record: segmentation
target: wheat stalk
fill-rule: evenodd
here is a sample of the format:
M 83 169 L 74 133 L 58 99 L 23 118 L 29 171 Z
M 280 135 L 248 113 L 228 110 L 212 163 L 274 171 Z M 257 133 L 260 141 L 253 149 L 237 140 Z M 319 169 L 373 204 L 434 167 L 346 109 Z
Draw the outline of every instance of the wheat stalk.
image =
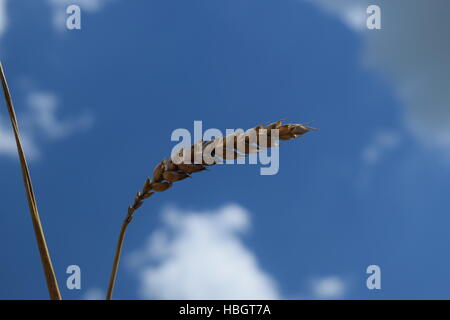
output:
M 276 146 L 278 140 L 289 140 L 294 139 L 310 131 L 315 129 L 302 124 L 283 124 L 281 120 L 268 125 L 263 124 L 253 128 L 244 133 L 240 132 L 235 133 L 222 138 L 218 138 L 208 141 L 200 141 L 188 148 L 184 148 L 171 157 L 160 162 L 154 169 L 152 178 L 147 178 L 141 191 L 136 194 L 133 204 L 129 206 L 125 219 L 122 224 L 116 249 L 106 299 L 111 300 L 112 296 L 116 277 L 126 229 L 131 221 L 136 210 L 141 207 L 144 201 L 156 192 L 163 192 L 169 189 L 174 182 L 189 178 L 191 174 L 205 170 L 207 166 L 222 162 L 224 160 L 233 160 L 246 155 L 259 152 L 263 149 Z
M 0 72 L 2 85 L 6 103 L 14 133 L 16 143 L 21 166 L 23 179 L 27 197 L 30 212 L 35 234 L 38 247 L 47 283 L 49 293 L 51 300 L 61 300 L 61 296 L 59 290 L 58 285 L 47 246 L 37 207 L 34 193 L 30 175 L 24 151 L 23 150 L 20 138 L 19 129 L 12 100 L 2 65 L 0 61 Z

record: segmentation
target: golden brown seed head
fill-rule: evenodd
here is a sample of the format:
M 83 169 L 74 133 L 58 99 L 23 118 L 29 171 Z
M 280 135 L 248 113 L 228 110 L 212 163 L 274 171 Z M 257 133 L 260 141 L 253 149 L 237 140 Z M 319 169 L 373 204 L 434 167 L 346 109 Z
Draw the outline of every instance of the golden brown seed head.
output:
M 146 192 L 148 193 L 144 193 L 142 196 L 143 199 L 147 199 L 148 198 L 154 194 L 154 192 Z
M 160 182 L 162 179 L 162 175 L 164 171 L 164 161 L 162 161 L 154 168 L 153 173 L 153 181 L 156 182 Z
M 178 171 L 167 171 L 163 173 L 163 178 L 168 181 L 173 182 L 179 181 L 189 177 L 189 174 L 186 173 L 182 171 L 176 172 Z
M 244 156 L 244 154 L 256 153 L 265 148 L 273 147 L 278 145 L 276 140 L 272 142 L 271 138 L 276 137 L 271 130 L 278 130 L 278 140 L 288 140 L 295 139 L 308 132 L 317 129 L 301 124 L 282 124 L 282 120 L 267 125 L 267 122 L 246 131 L 246 133 L 235 133 L 229 136 L 221 138 L 217 138 L 210 141 L 199 141 L 190 147 L 181 150 L 176 153 L 178 160 L 182 163 L 176 164 L 169 158 L 160 162 L 153 170 L 153 178 L 148 178 L 143 186 L 142 191 L 136 194 L 134 204 L 128 208 L 128 215 L 130 219 L 135 210 L 139 208 L 142 204 L 144 199 L 148 198 L 156 192 L 161 192 L 165 191 L 171 187 L 173 182 L 179 181 L 191 176 L 189 174 L 206 170 L 206 166 L 212 165 L 222 160 L 229 160 Z M 190 152 L 191 163 L 183 163 L 183 152 Z M 200 163 L 194 163 L 194 156 L 199 155 Z
M 159 192 L 161 192 L 165 191 L 171 187 L 171 184 L 172 183 L 163 181 L 164 182 L 156 182 L 152 183 L 152 190 Z
M 179 164 L 178 167 L 180 170 L 190 174 L 191 173 L 198 172 L 202 171 L 206 169 L 203 165 L 199 164 Z
M 297 124 L 298 125 L 293 125 L 291 131 L 294 134 L 298 135 L 302 135 L 312 130 L 316 130 L 316 129 L 305 125 Z

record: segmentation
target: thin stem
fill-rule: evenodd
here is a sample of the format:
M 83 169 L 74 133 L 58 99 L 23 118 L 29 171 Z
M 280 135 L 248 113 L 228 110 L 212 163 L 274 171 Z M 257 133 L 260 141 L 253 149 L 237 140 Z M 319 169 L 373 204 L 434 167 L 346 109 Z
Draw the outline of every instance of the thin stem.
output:
M 130 207 L 127 214 L 126 218 L 122 224 L 116 248 L 114 260 L 109 282 L 106 300 L 112 300 L 113 291 L 118 269 L 119 264 L 120 260 L 121 252 L 123 244 L 126 231 L 127 228 L 132 219 L 132 215 L 134 211 L 135 210 L 131 207 Z
M 133 205 L 129 206 L 126 217 L 122 224 L 117 244 L 111 273 L 106 297 L 106 300 L 111 300 L 112 298 L 113 292 L 119 264 L 123 244 L 126 230 L 129 224 L 133 220 L 133 215 L 138 208 L 140 208 L 144 200 L 153 194 L 150 190 L 151 180 L 147 179 L 142 189 L 142 191 L 137 193 L 134 200 Z
M 6 103 L 11 122 L 13 129 L 22 171 L 23 180 L 26 192 L 30 212 L 39 252 L 45 275 L 50 298 L 53 300 L 61 300 L 61 296 L 59 290 L 58 285 L 47 246 L 37 207 L 29 171 L 26 160 L 25 154 L 23 150 L 20 138 L 18 125 L 12 101 L 9 89 L 7 83 L 2 64 L 0 63 L 0 68 L 1 80 Z
M 167 190 L 171 187 L 173 182 L 179 181 L 191 177 L 192 173 L 198 172 L 206 170 L 207 163 L 186 163 L 182 162 L 175 164 L 171 158 L 162 161 L 153 169 L 153 178 L 147 178 L 141 190 L 136 195 L 134 199 L 133 205 L 129 206 L 127 215 L 122 225 L 119 236 L 115 253 L 106 299 L 111 300 L 112 296 L 126 230 L 133 217 L 134 212 L 141 207 L 144 201 L 156 192 L 163 192 Z M 295 139 L 308 132 L 316 129 L 300 124 L 282 124 L 281 120 L 266 126 L 263 124 L 252 129 L 254 133 L 258 134 L 259 139 L 264 138 L 261 134 L 265 132 L 265 136 L 267 139 L 267 129 L 272 133 L 275 129 L 277 140 L 290 140 Z M 227 149 L 234 152 L 234 155 L 239 155 L 237 151 L 248 154 L 251 153 L 250 136 L 236 136 L 232 135 L 227 137 L 209 141 L 204 145 L 205 141 L 200 141 L 202 147 L 207 146 L 208 143 L 214 143 L 215 147 L 223 152 Z M 176 154 L 181 157 L 185 157 L 185 152 L 193 152 L 196 148 L 197 142 L 189 149 L 182 149 Z M 243 149 L 238 145 L 240 140 L 246 143 Z M 257 151 L 261 150 L 257 139 Z M 231 137 L 232 141 L 231 146 L 227 142 Z M 265 147 L 271 147 L 267 142 Z M 227 158 L 222 159 L 227 161 Z

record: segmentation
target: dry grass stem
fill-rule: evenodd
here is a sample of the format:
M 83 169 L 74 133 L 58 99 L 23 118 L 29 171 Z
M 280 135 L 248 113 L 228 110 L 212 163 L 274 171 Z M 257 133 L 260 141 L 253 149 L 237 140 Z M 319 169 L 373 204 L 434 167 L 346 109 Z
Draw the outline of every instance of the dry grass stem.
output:
M 136 194 L 133 204 L 129 207 L 124 221 L 122 225 L 117 245 L 106 298 L 111 300 L 118 268 L 124 238 L 127 227 L 131 221 L 136 210 L 141 207 L 144 201 L 156 192 L 163 192 L 172 187 L 173 183 L 190 177 L 194 173 L 202 171 L 208 166 L 228 160 L 232 160 L 253 153 L 259 152 L 263 149 L 273 147 L 277 145 L 278 140 L 292 140 L 314 129 L 305 125 L 299 124 L 283 124 L 281 120 L 268 125 L 263 124 L 251 129 L 244 133 L 235 133 L 226 137 L 218 138 L 208 141 L 200 141 L 186 149 L 182 149 L 171 157 L 160 162 L 153 170 L 153 177 L 146 179 L 141 191 Z
M 11 97 L 4 72 L 2 64 L 0 63 L 1 80 L 6 103 L 14 133 L 16 143 L 21 166 L 23 179 L 29 206 L 32 221 L 39 251 L 47 283 L 49 293 L 51 300 L 61 300 L 61 296 L 59 290 L 56 278 L 51 261 L 49 252 L 46 243 L 42 226 L 40 220 L 30 175 L 25 155 L 22 146 L 19 133 L 19 129 Z

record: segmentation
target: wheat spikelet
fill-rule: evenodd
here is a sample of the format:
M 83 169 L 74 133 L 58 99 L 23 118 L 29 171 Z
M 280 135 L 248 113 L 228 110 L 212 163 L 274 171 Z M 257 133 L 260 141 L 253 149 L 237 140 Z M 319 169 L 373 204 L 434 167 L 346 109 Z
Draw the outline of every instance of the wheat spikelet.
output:
M 188 178 L 191 174 L 205 170 L 207 166 L 221 162 L 221 160 L 233 160 L 242 155 L 260 151 L 261 145 L 264 145 L 263 136 L 271 137 L 271 130 L 278 130 L 278 140 L 288 140 L 295 139 L 304 134 L 315 129 L 308 126 L 300 124 L 282 124 L 282 121 L 278 121 L 266 126 L 261 125 L 252 129 L 256 134 L 257 139 L 254 147 L 248 142 L 249 132 L 233 134 L 223 138 L 219 138 L 208 141 L 201 141 L 196 144 L 202 144 L 203 148 L 201 155 L 206 151 L 208 146 L 212 149 L 223 145 L 225 151 L 221 154 L 216 154 L 212 151 L 215 158 L 212 164 L 207 163 L 207 159 L 202 158 L 202 163 L 195 163 L 192 158 L 195 158 L 195 152 L 191 152 L 192 156 L 188 164 L 183 158 L 183 154 L 190 151 L 185 149 L 181 149 L 178 154 L 174 157 L 163 160 L 153 169 L 153 177 L 147 179 L 141 191 L 136 194 L 133 205 L 130 206 L 128 211 L 130 216 L 140 207 L 145 199 L 151 196 L 156 192 L 162 192 L 167 190 L 171 187 L 173 183 Z M 239 139 L 244 140 L 244 148 L 239 148 Z M 232 151 L 231 156 L 229 156 L 227 151 Z M 195 149 L 195 143 L 190 149 Z M 177 163 L 174 159 L 182 162 Z M 269 144 L 264 146 L 272 147 Z
M 125 232 L 128 225 L 131 221 L 136 210 L 141 207 L 144 201 L 156 192 L 162 192 L 166 191 L 176 182 L 189 178 L 193 174 L 204 170 L 209 166 L 228 160 L 233 160 L 250 154 L 259 152 L 264 149 L 277 146 L 278 140 L 290 140 L 295 139 L 310 131 L 316 129 L 302 124 L 283 124 L 280 120 L 268 125 L 262 124 L 246 131 L 232 134 L 225 137 L 218 138 L 208 141 L 199 141 L 189 148 L 183 148 L 169 158 L 163 160 L 154 168 L 152 177 L 146 179 L 141 191 L 136 194 L 133 204 L 129 206 L 125 220 L 123 223 L 118 242 L 107 294 L 107 299 L 112 299 L 112 293 L 117 272 L 118 265 Z

